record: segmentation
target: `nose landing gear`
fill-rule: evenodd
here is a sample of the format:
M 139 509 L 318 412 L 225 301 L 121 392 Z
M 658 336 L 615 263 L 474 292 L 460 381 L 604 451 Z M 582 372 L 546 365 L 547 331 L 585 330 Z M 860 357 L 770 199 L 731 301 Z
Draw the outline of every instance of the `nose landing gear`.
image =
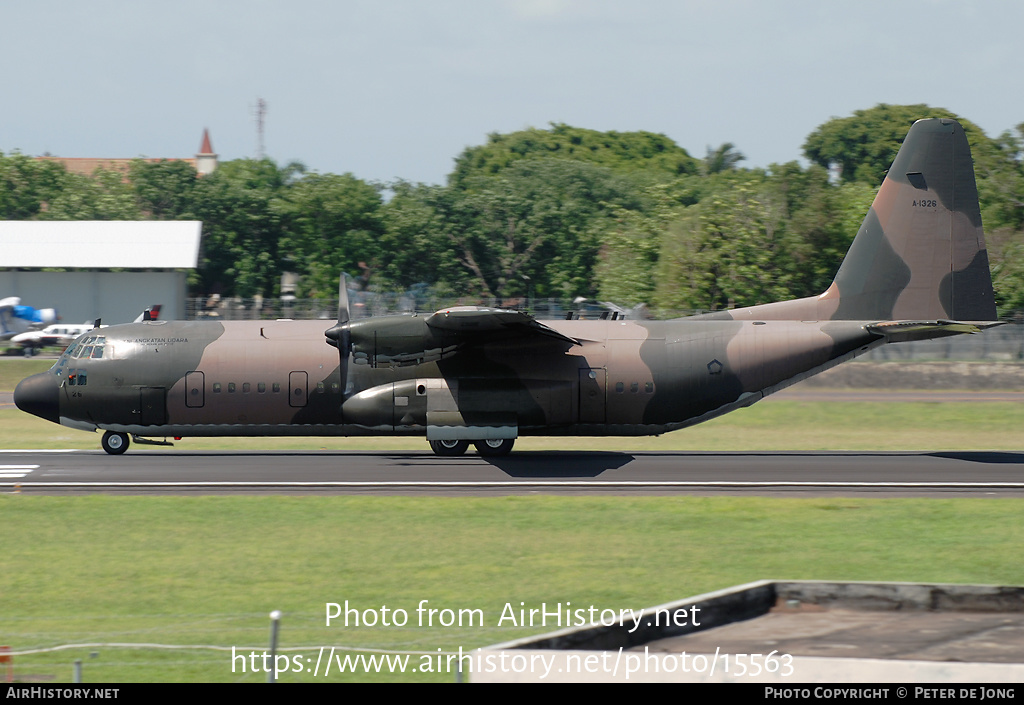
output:
M 130 443 L 128 434 L 119 432 L 106 431 L 103 436 L 101 442 L 102 448 L 109 454 L 115 455 L 122 454 L 127 450 Z

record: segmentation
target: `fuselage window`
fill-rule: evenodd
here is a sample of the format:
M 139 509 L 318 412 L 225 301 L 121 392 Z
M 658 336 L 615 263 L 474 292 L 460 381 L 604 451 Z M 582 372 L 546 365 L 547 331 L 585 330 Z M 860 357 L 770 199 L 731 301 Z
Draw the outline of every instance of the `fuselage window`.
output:
M 232 382 L 228 382 L 228 393 L 234 393 L 236 390 L 236 383 Z
M 622 382 L 617 382 L 616 385 L 615 390 L 618 394 L 624 392 L 624 383 Z
M 318 382 L 317 383 L 317 387 L 316 392 L 321 393 L 325 392 L 325 386 L 324 382 L 320 381 Z
M 217 382 L 213 383 L 212 387 L 213 393 L 221 393 L 222 389 L 222 387 L 221 383 Z
M 262 382 L 261 382 L 257 384 L 257 391 L 260 393 L 265 393 L 266 391 L 266 384 Z
M 274 393 L 278 393 L 281 391 L 281 387 L 280 383 L 272 383 L 272 392 Z
M 637 382 L 633 382 L 630 387 L 630 391 L 634 393 L 638 392 L 638 384 Z
M 652 393 L 654 387 L 653 382 L 648 382 L 646 383 L 645 384 L 645 392 L 648 393 Z
M 251 388 L 249 382 L 243 383 L 241 392 L 245 393 L 249 393 Z

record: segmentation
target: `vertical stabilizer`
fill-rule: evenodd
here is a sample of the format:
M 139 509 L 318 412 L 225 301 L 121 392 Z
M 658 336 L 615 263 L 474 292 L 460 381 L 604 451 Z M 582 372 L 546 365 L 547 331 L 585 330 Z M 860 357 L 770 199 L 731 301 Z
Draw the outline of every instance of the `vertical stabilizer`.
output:
M 836 303 L 835 313 L 821 317 L 848 320 L 953 319 L 967 321 L 995 320 L 996 312 L 970 148 L 961 125 L 952 119 L 927 119 L 917 121 L 911 128 L 829 290 L 819 300 L 824 313 Z
M 962 127 L 953 119 L 922 119 L 912 125 L 831 286 L 819 296 L 705 314 L 695 318 L 749 320 L 784 320 L 929 321 L 952 320 L 978 322 L 996 320 L 996 310 L 970 149 Z

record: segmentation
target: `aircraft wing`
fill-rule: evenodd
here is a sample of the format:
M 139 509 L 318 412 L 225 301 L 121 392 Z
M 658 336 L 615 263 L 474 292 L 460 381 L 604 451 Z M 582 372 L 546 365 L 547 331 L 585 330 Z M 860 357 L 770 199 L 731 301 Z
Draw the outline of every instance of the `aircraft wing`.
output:
M 468 343 L 484 343 L 500 339 L 515 338 L 528 339 L 537 336 L 559 341 L 573 346 L 580 345 L 580 341 L 565 335 L 541 323 L 531 316 L 523 312 L 482 307 L 465 306 L 440 310 L 427 318 L 426 325 L 434 330 L 455 335 Z
M 887 342 L 901 342 L 925 340 L 963 334 L 974 334 L 995 326 L 1002 325 L 1005 321 L 968 322 L 948 320 L 926 321 L 887 321 L 866 325 L 865 330 L 885 337 Z

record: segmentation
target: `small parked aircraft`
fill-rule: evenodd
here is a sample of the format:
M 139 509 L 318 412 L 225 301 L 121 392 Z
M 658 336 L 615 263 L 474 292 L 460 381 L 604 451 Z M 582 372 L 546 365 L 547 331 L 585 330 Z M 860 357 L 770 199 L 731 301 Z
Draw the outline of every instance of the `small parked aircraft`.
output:
M 20 409 L 68 427 L 104 431 L 102 446 L 112 455 L 126 451 L 131 433 L 139 443 L 156 436 L 310 435 L 421 435 L 438 455 L 461 455 L 472 442 L 480 455 L 506 455 L 519 435 L 653 435 L 683 428 L 749 405 L 778 390 L 887 343 L 970 333 L 998 324 L 970 151 L 961 125 L 950 119 L 927 119 L 913 124 L 830 288 L 817 296 L 664 321 L 627 319 L 539 321 L 522 312 L 476 307 L 449 308 L 432 314 L 351 319 L 343 277 L 337 323 L 325 331 L 319 321 L 151 321 L 90 331 L 76 341 L 49 371 L 22 380 L 14 394 Z
M 59 316 L 54 308 L 36 309 L 30 306 L 22 305 L 20 297 L 8 297 L 0 300 L 0 341 L 10 340 L 21 334 L 40 330 L 59 320 Z
M 54 345 L 61 345 L 66 346 L 83 334 L 95 328 L 94 322 L 86 322 L 81 324 L 56 324 L 48 326 L 41 330 L 28 331 L 15 335 L 10 339 L 12 343 L 20 345 L 25 349 L 27 355 L 34 354 L 44 347 Z

